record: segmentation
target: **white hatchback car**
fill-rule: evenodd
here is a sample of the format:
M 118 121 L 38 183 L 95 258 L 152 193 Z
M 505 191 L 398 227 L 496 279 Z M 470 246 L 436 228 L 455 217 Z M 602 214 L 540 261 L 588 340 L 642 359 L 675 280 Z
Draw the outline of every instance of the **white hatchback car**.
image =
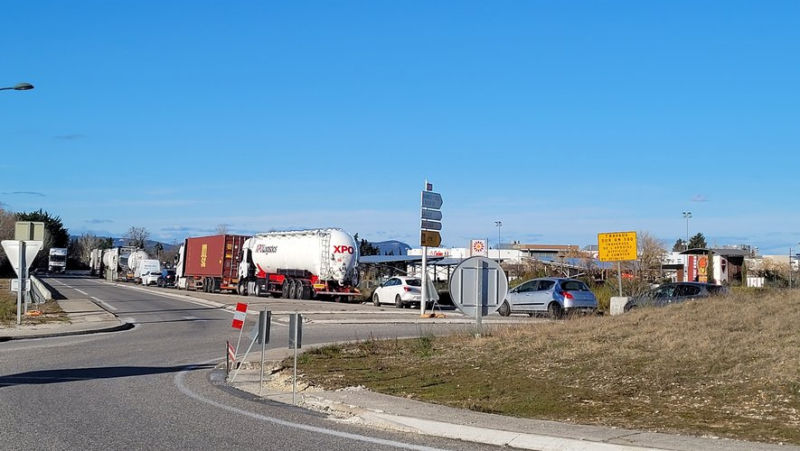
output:
M 158 285 L 158 280 L 161 276 L 161 272 L 150 271 L 145 274 L 141 275 L 141 284 L 145 286 L 154 285 Z
M 389 279 L 381 285 L 374 291 L 372 299 L 374 304 L 379 307 L 382 304 L 393 303 L 397 308 L 401 308 L 415 304 L 419 306 L 421 299 L 421 290 L 422 286 L 421 279 L 415 277 L 401 276 L 397 276 Z M 428 294 L 429 302 L 439 300 L 438 294 L 430 280 L 428 283 Z

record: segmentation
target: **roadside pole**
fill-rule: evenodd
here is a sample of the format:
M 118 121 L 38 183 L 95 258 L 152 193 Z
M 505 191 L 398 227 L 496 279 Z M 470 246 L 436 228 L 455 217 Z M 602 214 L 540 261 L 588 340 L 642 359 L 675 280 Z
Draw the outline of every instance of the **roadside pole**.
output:
M 618 280 L 619 292 L 619 296 L 622 297 L 623 296 L 622 285 L 621 266 L 621 261 L 617 261 L 618 267 Z
M 427 297 L 428 296 L 427 289 L 427 246 L 422 246 L 422 275 L 421 280 L 422 286 L 421 291 L 420 314 L 422 316 L 424 316 Z
M 21 325 L 23 291 L 25 287 L 24 283 L 25 279 L 25 241 L 19 240 L 18 247 L 19 245 L 19 260 L 17 302 L 17 325 Z

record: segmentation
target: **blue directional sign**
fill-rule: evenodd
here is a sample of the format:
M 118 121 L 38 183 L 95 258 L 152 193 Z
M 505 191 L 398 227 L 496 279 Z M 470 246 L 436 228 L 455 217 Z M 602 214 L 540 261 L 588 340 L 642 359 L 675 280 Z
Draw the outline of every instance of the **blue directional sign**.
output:
M 422 191 L 422 207 L 425 208 L 437 210 L 440 209 L 443 203 L 442 197 L 439 193 L 428 191 Z
M 437 221 L 441 221 L 442 217 L 442 214 L 440 210 L 435 210 L 427 209 L 423 208 L 421 211 L 421 218 L 423 219 Z
M 423 220 L 421 222 L 421 227 L 422 229 L 431 230 L 441 230 L 442 228 L 442 223 L 437 221 L 433 221 Z

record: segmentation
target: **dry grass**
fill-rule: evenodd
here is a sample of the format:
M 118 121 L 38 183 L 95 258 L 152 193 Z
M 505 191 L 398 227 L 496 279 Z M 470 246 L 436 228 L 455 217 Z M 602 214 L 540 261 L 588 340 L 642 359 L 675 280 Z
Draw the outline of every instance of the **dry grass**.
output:
M 380 392 L 479 411 L 515 416 L 674 433 L 720 436 L 754 441 L 800 443 L 800 292 L 776 291 L 737 293 L 726 298 L 687 303 L 663 308 L 644 309 L 616 317 L 591 317 L 494 329 L 480 340 L 466 334 L 443 337 L 422 337 L 411 340 L 366 341 L 346 347 L 329 347 L 304 354 L 301 366 L 308 382 L 330 389 L 361 385 Z
M 17 306 L 17 294 L 14 292 L 10 292 L 10 279 L 0 279 L 0 325 L 16 324 Z M 56 301 L 51 300 L 43 304 L 29 305 L 29 309 L 36 309 L 42 313 L 38 316 L 23 316 L 22 319 L 23 324 L 39 324 L 47 322 L 60 321 L 68 321 L 68 317 L 61 309 Z

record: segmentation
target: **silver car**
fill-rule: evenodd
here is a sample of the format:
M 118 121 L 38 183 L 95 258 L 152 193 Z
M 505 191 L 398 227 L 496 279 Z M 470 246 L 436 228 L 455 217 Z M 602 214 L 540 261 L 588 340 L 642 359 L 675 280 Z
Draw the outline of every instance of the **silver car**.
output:
M 658 307 L 693 300 L 728 294 L 729 290 L 726 286 L 697 282 L 680 282 L 676 283 L 668 283 L 632 298 L 625 304 L 624 309 L 625 312 L 641 307 L 649 306 Z
M 561 318 L 565 313 L 574 312 L 597 313 L 598 302 L 596 297 L 586 284 L 579 280 L 566 278 L 537 278 L 525 282 L 509 291 L 504 302 L 500 307 L 498 311 L 500 315 L 507 316 L 513 313 L 526 313 L 532 316 L 537 313 L 547 313 L 552 318 Z

